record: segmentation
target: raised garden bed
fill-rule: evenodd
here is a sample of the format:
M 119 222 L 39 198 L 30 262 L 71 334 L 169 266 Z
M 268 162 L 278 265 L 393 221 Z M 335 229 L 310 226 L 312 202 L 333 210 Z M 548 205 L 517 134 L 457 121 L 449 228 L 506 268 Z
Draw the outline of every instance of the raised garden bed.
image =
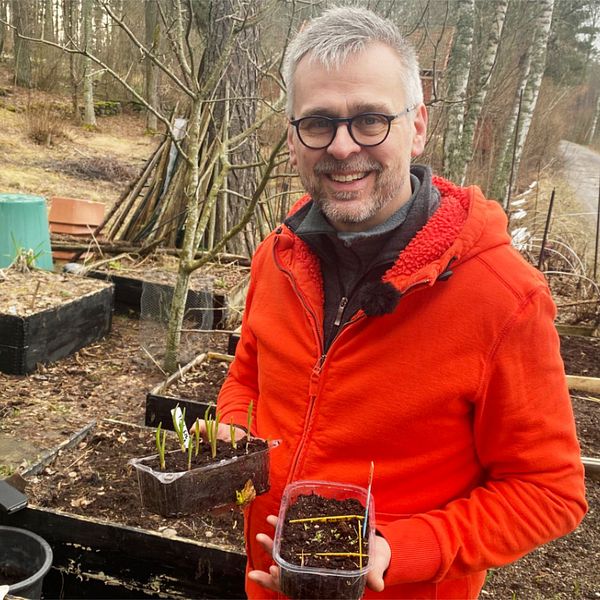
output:
M 191 426 L 198 418 L 202 419 L 207 408 L 210 408 L 211 416 L 214 415 L 214 407 L 218 394 L 227 374 L 229 364 L 234 357 L 212 352 L 207 352 L 199 355 L 164 381 L 153 388 L 146 397 L 145 425 L 152 427 L 158 427 L 161 423 L 164 428 L 172 429 L 171 410 L 178 405 L 186 409 L 186 425 Z
M 137 479 L 127 460 L 154 451 L 154 432 L 146 428 L 113 421 L 101 421 L 74 447 L 61 451 L 55 461 L 44 466 L 37 475 L 27 476 L 30 507 L 3 520 L 32 530 L 48 540 L 55 553 L 54 567 L 45 583 L 46 597 L 56 597 L 60 588 L 55 587 L 62 576 L 67 583 L 65 597 L 114 598 L 130 597 L 213 598 L 242 597 L 245 559 L 243 549 L 243 518 L 240 511 L 229 508 L 220 511 L 172 519 L 148 512 L 141 507 Z M 176 435 L 168 431 L 173 443 Z
M 232 264 L 209 263 L 193 273 L 191 277 L 186 306 L 186 310 L 190 320 L 204 329 L 232 329 L 240 323 L 249 281 L 249 268 Z M 116 287 L 115 300 L 118 307 L 144 312 L 144 303 L 152 304 L 153 297 L 160 297 L 162 302 L 169 302 L 176 281 L 177 271 L 177 263 L 174 257 L 160 255 L 135 262 L 129 258 L 104 263 L 96 269 L 92 268 L 88 273 L 89 277 L 112 281 Z
M 10 269 L 2 272 L 0 280 L 0 371 L 13 374 L 26 374 L 32 372 L 39 363 L 50 363 L 69 355 L 106 335 L 110 331 L 113 303 L 113 285 L 72 276 L 64 276 L 37 270 L 21 272 Z

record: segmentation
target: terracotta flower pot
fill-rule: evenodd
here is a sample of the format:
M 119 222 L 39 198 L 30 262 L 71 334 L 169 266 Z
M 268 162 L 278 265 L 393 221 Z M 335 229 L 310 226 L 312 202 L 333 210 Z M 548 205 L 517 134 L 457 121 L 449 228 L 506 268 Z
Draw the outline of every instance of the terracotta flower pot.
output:
M 49 198 L 49 223 L 51 232 L 76 236 L 84 238 L 89 238 L 92 232 L 104 219 L 105 207 L 104 203 L 66 197 L 54 196 Z M 69 260 L 74 255 L 70 252 L 54 251 L 53 258 Z

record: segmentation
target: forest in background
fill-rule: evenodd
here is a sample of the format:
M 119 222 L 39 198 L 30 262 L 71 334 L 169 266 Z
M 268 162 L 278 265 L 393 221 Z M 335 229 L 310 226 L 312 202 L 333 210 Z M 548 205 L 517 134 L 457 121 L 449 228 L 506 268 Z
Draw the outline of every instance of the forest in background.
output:
M 477 184 L 509 212 L 511 198 L 555 168 L 558 144 L 563 139 L 600 148 L 600 0 L 369 0 L 349 2 L 321 0 L 0 0 L 0 59 L 12 68 L 14 87 L 51 92 L 65 100 L 31 101 L 26 110 L 28 136 L 45 146 L 57 143 L 65 120 L 94 133 L 97 115 L 132 110 L 144 115 L 145 131 L 159 140 L 156 150 L 110 211 L 101 233 L 111 241 L 137 243 L 143 250 L 159 246 L 180 247 L 179 279 L 174 295 L 168 346 L 177 347 L 190 274 L 218 253 L 250 256 L 262 238 L 283 218 L 302 190 L 289 165 L 285 143 L 285 92 L 280 69 L 288 41 L 304 22 L 333 5 L 360 5 L 392 19 L 417 48 L 431 124 L 424 156 L 417 159 L 458 183 Z M 541 232 L 529 230 L 531 240 Z
M 174 125 L 176 116 L 189 119 L 195 100 L 211 110 L 195 109 L 204 130 L 196 141 L 201 157 L 217 138 L 210 160 L 198 160 L 205 181 L 194 198 L 207 218 L 199 245 L 211 248 L 240 220 L 258 187 L 264 187 L 251 220 L 225 244 L 231 253 L 250 254 L 260 239 L 280 220 L 297 194 L 299 186 L 288 169 L 283 148 L 269 167 L 268 182 L 261 184 L 270 151 L 278 143 L 285 126 L 282 105 L 281 58 L 290 36 L 302 23 L 335 3 L 323 0 L 0 0 L 0 56 L 13 64 L 15 85 L 63 93 L 71 98 L 70 105 L 29 107 L 49 121 L 67 117 L 93 129 L 98 111 L 133 110 L 145 112 L 147 130 L 181 135 Z M 349 3 L 367 7 L 392 19 L 417 47 L 431 125 L 425 154 L 420 160 L 431 164 L 435 171 L 458 182 L 477 183 L 490 196 L 506 204 L 509 195 L 524 188 L 553 161 L 560 138 L 598 146 L 598 115 L 600 111 L 600 0 L 373 0 Z M 164 217 L 179 224 L 170 228 L 169 243 L 174 244 L 183 223 L 185 204 L 162 210 Z M 150 206 L 146 213 L 153 216 L 128 230 L 131 238 L 161 219 Z M 189 126 L 179 146 L 188 153 L 193 141 Z M 182 172 L 173 189 L 179 189 L 185 179 Z M 162 204 L 169 198 L 163 191 Z

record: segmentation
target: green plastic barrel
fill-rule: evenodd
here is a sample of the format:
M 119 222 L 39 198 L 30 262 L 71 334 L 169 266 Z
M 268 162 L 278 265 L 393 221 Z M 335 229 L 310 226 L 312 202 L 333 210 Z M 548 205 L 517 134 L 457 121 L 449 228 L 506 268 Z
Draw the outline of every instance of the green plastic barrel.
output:
M 22 194 L 0 194 L 0 269 L 9 266 L 14 260 L 19 249 L 32 250 L 35 258 L 34 266 L 41 269 L 52 270 L 53 265 L 50 240 L 47 205 L 44 197 Z

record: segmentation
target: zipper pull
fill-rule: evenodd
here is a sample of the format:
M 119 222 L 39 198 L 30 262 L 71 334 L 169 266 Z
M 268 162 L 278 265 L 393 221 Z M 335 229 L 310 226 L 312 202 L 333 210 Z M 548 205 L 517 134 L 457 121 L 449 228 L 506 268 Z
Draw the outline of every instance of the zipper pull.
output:
M 348 303 L 348 298 L 346 297 L 342 297 L 339 304 L 338 309 L 334 323 L 334 326 L 339 327 L 341 323 L 341 321 L 343 314 L 345 308 Z

